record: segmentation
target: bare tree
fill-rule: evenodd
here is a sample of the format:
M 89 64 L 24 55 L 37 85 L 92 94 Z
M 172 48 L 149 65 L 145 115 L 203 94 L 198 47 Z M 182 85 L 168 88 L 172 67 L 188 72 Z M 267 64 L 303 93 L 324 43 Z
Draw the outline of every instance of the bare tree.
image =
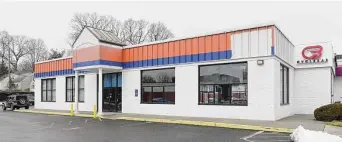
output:
M 8 48 L 10 40 L 11 40 L 9 34 L 5 31 L 0 31 L 0 60 L 1 58 L 0 65 L 0 76 L 1 76 L 7 73 L 8 71 L 8 67 L 6 65 L 6 60 L 7 60 L 5 56 L 8 52 Z
M 138 21 L 131 19 L 127 19 L 129 20 L 124 21 L 124 23 L 121 29 L 122 29 L 122 37 L 126 44 L 133 45 L 141 43 L 142 43 L 147 40 L 146 39 L 148 33 L 148 29 L 147 28 L 149 23 L 147 21 L 143 20 L 138 20 Z
M 63 55 L 64 55 L 66 51 L 64 50 L 60 50 L 60 51 L 56 49 L 50 49 L 48 60 L 55 59 L 63 57 Z
M 174 36 L 172 32 L 161 22 L 155 23 L 150 23 L 145 20 L 137 20 L 129 19 L 122 22 L 116 19 L 112 16 L 107 15 L 105 16 L 99 15 L 95 13 L 76 13 L 70 23 L 72 31 L 69 35 L 69 44 L 71 45 L 76 39 L 84 26 L 87 26 L 103 30 L 112 32 L 119 38 L 118 42 L 123 44 L 132 45 L 138 44 L 146 42 L 162 40 L 170 38 Z
M 158 22 L 159 23 L 153 23 L 149 26 L 148 35 L 148 41 L 152 41 L 150 42 L 156 41 L 168 39 L 173 37 L 174 36 L 172 32 L 168 30 L 166 26 L 162 23 Z
M 12 57 L 7 57 L 8 59 L 11 58 L 10 61 L 14 71 L 18 71 L 18 64 L 20 59 L 25 56 L 28 52 L 29 38 L 25 36 L 13 36 L 12 39 L 13 37 L 12 43 L 11 41 L 9 45 L 10 55 Z
M 76 13 L 70 23 L 72 31 L 71 32 L 69 35 L 69 41 L 68 41 L 71 46 L 73 42 L 74 42 L 80 33 L 84 26 L 88 26 L 91 27 L 108 31 L 112 31 L 114 33 L 119 37 L 121 33 L 120 26 L 121 28 L 121 22 L 113 17 L 111 16 L 101 16 L 96 13 Z
M 24 61 L 22 62 L 21 66 L 21 70 L 24 70 L 33 72 L 34 70 L 34 66 L 35 62 L 37 62 L 42 61 L 48 59 L 48 52 L 46 48 L 46 46 L 43 40 L 39 39 L 30 39 L 28 46 L 28 53 Z

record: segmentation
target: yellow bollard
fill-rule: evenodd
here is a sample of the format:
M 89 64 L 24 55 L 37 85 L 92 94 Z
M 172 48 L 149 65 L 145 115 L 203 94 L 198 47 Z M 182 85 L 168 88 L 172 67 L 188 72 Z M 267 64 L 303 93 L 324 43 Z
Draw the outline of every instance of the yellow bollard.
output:
M 73 104 L 71 104 L 70 115 L 71 116 L 75 116 L 74 109 L 73 108 Z
M 96 119 L 97 117 L 97 107 L 98 106 L 94 105 L 93 110 L 93 118 Z

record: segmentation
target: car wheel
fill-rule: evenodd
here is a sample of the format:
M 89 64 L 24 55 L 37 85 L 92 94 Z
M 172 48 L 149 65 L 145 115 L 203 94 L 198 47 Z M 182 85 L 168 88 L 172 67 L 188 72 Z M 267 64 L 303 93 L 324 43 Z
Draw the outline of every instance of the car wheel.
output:
M 15 108 L 12 104 L 11 109 L 12 111 L 16 109 Z
M 25 109 L 29 109 L 29 106 L 25 106 Z
M 23 98 L 22 97 L 19 101 L 20 104 L 22 105 L 26 104 L 26 100 Z

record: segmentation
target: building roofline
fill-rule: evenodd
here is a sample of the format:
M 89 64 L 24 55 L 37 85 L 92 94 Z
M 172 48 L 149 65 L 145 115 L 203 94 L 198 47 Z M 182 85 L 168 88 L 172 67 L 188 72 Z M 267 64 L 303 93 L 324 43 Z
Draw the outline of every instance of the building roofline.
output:
M 217 31 L 211 32 L 207 32 L 200 34 L 189 36 L 180 37 L 176 38 L 172 38 L 164 40 L 157 41 L 153 42 L 144 43 L 135 45 L 130 45 L 122 47 L 124 48 L 132 48 L 142 46 L 155 44 L 168 42 L 181 40 L 186 39 L 188 39 L 200 37 L 211 35 L 222 34 L 220 33 L 225 33 L 229 32 L 242 30 L 255 28 L 260 27 L 272 26 L 276 26 L 277 25 L 273 22 L 270 22 L 266 23 L 256 24 L 252 25 L 244 26 L 236 28 L 229 29 Z
M 48 62 L 60 60 L 66 59 L 73 58 L 73 56 L 67 56 L 69 57 L 55 58 L 57 59 L 46 60 L 38 62 L 35 62 L 35 64 L 38 64 Z
M 85 28 L 87 26 L 83 26 L 83 27 L 78 35 L 74 41 L 71 46 L 73 49 L 74 45 L 78 39 Z
M 88 29 L 88 28 L 92 28 L 98 30 L 107 32 L 111 32 L 109 31 L 108 31 L 92 27 L 88 26 L 83 26 L 82 31 L 81 29 L 80 33 L 75 40 L 72 45 L 73 48 L 74 46 L 74 45 L 84 30 L 85 29 L 87 29 L 99 42 L 108 43 L 106 44 L 111 44 L 119 46 L 125 46 L 127 45 L 123 44 L 112 42 L 102 40 L 94 33 L 93 32 L 93 31 Z
M 293 43 L 283 31 L 282 33 L 282 31 L 278 25 L 276 24 L 274 24 L 274 25 L 285 38 L 292 44 L 292 46 L 296 47 L 295 46 Z

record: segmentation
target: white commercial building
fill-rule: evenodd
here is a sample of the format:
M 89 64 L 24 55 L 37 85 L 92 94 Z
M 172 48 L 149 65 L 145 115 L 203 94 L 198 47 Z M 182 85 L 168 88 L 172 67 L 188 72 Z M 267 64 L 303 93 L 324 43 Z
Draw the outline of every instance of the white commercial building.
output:
M 73 45 L 74 49 L 72 57 L 45 61 L 36 63 L 35 72 L 35 108 L 44 109 L 69 110 L 72 103 L 75 107 L 75 111 L 92 111 L 95 104 L 100 115 L 106 112 L 131 113 L 179 116 L 266 120 L 277 120 L 295 114 L 312 114 L 314 109 L 320 106 L 340 101 L 342 90 L 335 86 L 342 83 L 342 79 L 336 76 L 335 72 L 337 65 L 332 45 L 328 43 L 322 43 L 294 46 L 275 24 L 265 24 L 240 28 L 195 36 L 130 46 L 126 46 L 117 42 L 117 38 L 112 33 L 88 27 L 84 28 L 76 41 Z

